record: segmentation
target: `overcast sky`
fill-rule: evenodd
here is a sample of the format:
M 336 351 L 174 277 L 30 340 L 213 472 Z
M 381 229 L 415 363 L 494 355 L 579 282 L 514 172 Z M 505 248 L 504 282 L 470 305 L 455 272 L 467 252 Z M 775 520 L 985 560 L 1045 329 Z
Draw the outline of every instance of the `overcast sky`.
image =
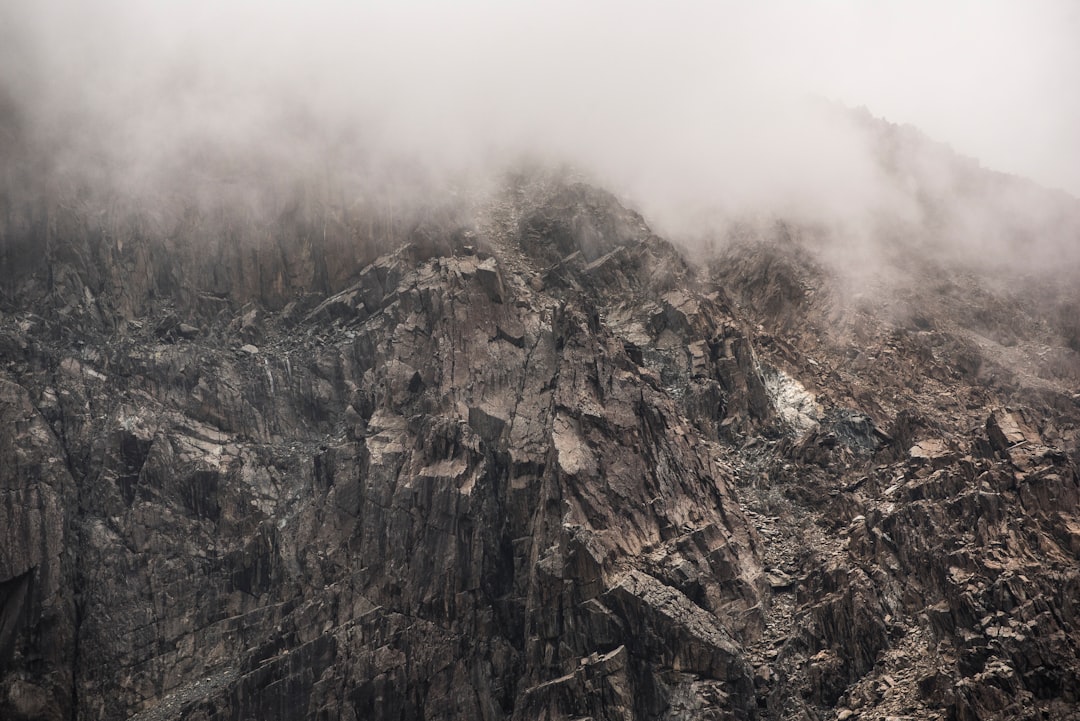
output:
M 0 8 L 0 78 L 39 125 L 85 129 L 82 143 L 125 155 L 128 163 L 147 162 L 203 133 L 225 143 L 294 146 L 307 127 L 325 148 L 348 136 L 450 165 L 524 150 L 585 165 L 638 194 L 731 198 L 754 203 L 773 193 L 805 195 L 813 202 L 838 202 L 864 191 L 866 173 L 853 143 L 797 110 L 808 93 L 862 107 L 895 123 L 910 123 L 988 167 L 1022 175 L 1080 196 L 1080 3 L 1068 0 L 746 2 L 503 2 L 414 0 L 397 2 L 134 0 L 5 0 Z M 816 197 L 824 167 L 831 176 L 829 197 Z M 274 134 L 285 124 L 292 128 L 288 142 Z

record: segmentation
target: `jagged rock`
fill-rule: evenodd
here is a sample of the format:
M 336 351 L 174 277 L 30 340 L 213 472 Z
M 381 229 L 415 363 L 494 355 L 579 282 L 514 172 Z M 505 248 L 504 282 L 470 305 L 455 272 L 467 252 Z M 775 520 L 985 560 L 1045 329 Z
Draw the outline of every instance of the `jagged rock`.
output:
M 926 439 L 915 444 L 908 451 L 909 459 L 918 464 L 925 464 L 937 467 L 942 467 L 955 459 L 952 451 L 943 439 Z
M 500 273 L 496 262 L 494 258 L 487 258 L 476 266 L 476 276 L 481 286 L 485 291 L 491 301 L 498 303 L 503 303 L 506 293 Z
M 496 198 L 466 232 L 459 215 L 433 213 L 368 248 L 350 234 L 315 245 L 298 218 L 295 236 L 249 247 L 208 240 L 202 255 L 168 237 L 106 249 L 98 236 L 74 233 L 39 266 L 14 253 L 27 279 L 5 279 L 0 334 L 0 717 L 35 719 L 567 719 L 1015 718 L 1068 718 L 1079 699 L 1080 485 L 1075 466 L 1079 408 L 1064 391 L 1071 355 L 1018 379 L 1041 390 L 1023 394 L 993 372 L 1003 357 L 978 334 L 965 335 L 944 310 L 853 310 L 831 294 L 829 270 L 789 225 L 778 243 L 732 244 L 708 268 L 695 268 L 610 194 L 579 184 L 524 185 Z
M 195 339 L 199 334 L 199 328 L 183 322 L 177 326 L 177 332 L 180 337 L 189 340 Z
M 639 243 L 649 236 L 649 231 L 640 215 L 623 207 L 613 196 L 602 190 L 582 184 L 571 184 L 560 187 L 529 214 L 522 218 L 519 230 L 523 248 L 533 256 L 544 261 L 549 265 L 575 252 L 581 252 L 584 261 L 582 267 L 621 246 Z
M 73 716 L 72 696 L 77 628 L 73 593 L 77 542 L 72 536 L 72 523 L 77 511 L 76 485 L 64 460 L 66 454 L 41 414 L 35 408 L 26 389 L 0 375 L 0 448 L 0 671 L 0 713 L 3 717 L 60 720 Z
M 1015 446 L 1026 443 L 1038 444 L 1040 440 L 1038 434 L 1026 426 L 1012 413 L 1005 411 L 996 411 L 987 419 L 986 428 L 992 444 L 998 452 L 1006 453 Z

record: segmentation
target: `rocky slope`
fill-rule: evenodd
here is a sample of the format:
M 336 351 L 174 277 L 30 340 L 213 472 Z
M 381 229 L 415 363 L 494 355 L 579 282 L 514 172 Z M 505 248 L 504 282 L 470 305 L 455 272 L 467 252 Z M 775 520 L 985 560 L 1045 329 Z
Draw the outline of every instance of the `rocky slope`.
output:
M 608 193 L 582 183 L 523 174 L 480 202 L 425 209 L 395 223 L 372 210 L 328 226 L 295 205 L 264 226 L 186 216 L 162 234 L 159 219 L 8 202 L 0 309 L 0 716 L 15 719 L 575 719 L 1074 718 L 1080 686 L 1077 335 L 1075 291 L 1064 274 L 1060 296 L 1047 284 L 998 286 L 929 257 L 910 261 L 908 280 L 846 294 L 808 232 L 785 224 L 753 230 L 695 266 Z

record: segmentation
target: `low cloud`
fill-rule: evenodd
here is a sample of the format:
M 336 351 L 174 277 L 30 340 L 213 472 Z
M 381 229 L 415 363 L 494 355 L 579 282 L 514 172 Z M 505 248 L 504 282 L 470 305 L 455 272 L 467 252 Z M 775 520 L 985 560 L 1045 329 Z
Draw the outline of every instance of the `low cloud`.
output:
M 981 204 L 1000 196 L 1013 205 L 1009 217 L 1048 217 L 1041 193 L 971 189 L 957 176 L 954 156 L 911 141 L 883 164 L 881 127 L 842 106 L 868 104 L 871 113 L 916 124 L 991 167 L 1028 174 L 1043 184 L 1080 192 L 1075 158 L 1080 149 L 1080 103 L 1070 84 L 1080 65 L 1074 42 L 1080 17 L 1066 2 L 941 4 L 775 3 L 765 9 L 734 3 L 439 3 L 423 0 L 402 3 L 178 2 L 11 0 L 0 13 L 0 82 L 7 99 L 7 140 L 48 167 L 52 192 L 80 185 L 144 201 L 227 197 L 255 208 L 302 186 L 333 195 L 344 205 L 388 180 L 420 194 L 487 174 L 522 156 L 580 167 L 642 209 L 661 231 L 685 238 L 700 237 L 733 218 L 776 216 L 833 226 L 854 244 L 888 227 L 944 222 L 959 248 L 1003 235 L 998 210 L 986 215 Z M 934 216 L 936 206 L 956 200 L 947 220 Z M 994 240 L 999 249 L 1016 240 Z

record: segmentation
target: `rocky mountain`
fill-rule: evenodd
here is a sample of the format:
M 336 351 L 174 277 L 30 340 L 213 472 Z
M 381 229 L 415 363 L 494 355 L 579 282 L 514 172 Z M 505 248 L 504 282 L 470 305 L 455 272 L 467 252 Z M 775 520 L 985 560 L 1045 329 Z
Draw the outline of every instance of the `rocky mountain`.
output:
M 880 273 L 847 283 L 826 230 L 781 220 L 740 225 L 694 263 L 604 189 L 544 172 L 518 173 L 482 197 L 421 203 L 397 212 L 375 200 L 348 213 L 319 210 L 309 197 L 279 204 L 270 216 L 229 207 L 154 211 L 71 191 L 64 202 L 14 192 L 33 164 L 12 163 L 5 197 L 0 264 L 0 716 L 6 719 L 486 719 L 1066 719 L 1080 717 L 1080 435 L 1080 303 L 1073 266 L 990 267 L 930 251 L 926 226 L 887 239 Z M 1021 222 L 1009 243 L 1044 243 Z M 1076 217 L 1076 201 L 1054 197 L 1061 217 Z

